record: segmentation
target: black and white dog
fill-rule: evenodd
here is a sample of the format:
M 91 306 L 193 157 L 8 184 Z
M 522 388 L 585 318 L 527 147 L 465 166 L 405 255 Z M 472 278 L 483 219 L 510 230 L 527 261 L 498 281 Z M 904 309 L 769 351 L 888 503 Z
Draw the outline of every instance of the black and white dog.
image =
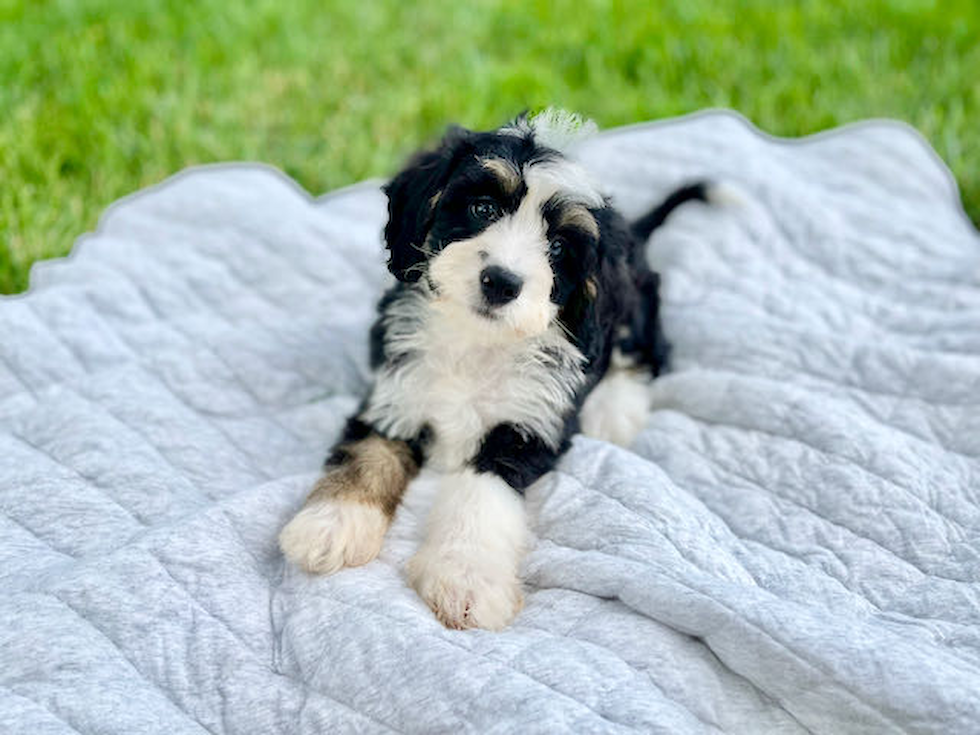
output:
M 309 572 L 328 573 L 375 559 L 406 486 L 424 464 L 441 473 L 441 486 L 428 520 L 427 538 L 406 567 L 410 583 L 447 627 L 500 629 L 508 624 L 522 607 L 519 570 L 528 535 L 521 496 L 525 488 L 553 468 L 577 431 L 627 445 L 643 425 L 648 405 L 648 381 L 661 370 L 668 350 L 658 322 L 658 276 L 646 265 L 645 239 L 681 202 L 707 198 L 704 185 L 685 186 L 631 226 L 615 211 L 582 168 L 559 151 L 560 143 L 581 121 L 572 115 L 549 111 L 531 119 L 525 116 L 491 133 L 451 128 L 437 149 L 420 153 L 386 187 L 390 216 L 384 234 L 396 283 L 382 298 L 371 339 L 376 382 L 369 396 L 348 424 L 303 508 L 281 532 L 280 545 L 287 558 Z

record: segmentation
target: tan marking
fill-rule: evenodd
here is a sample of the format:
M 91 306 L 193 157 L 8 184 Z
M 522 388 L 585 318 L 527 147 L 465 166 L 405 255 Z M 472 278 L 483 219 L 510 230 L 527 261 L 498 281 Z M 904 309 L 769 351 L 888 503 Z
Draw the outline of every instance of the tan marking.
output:
M 486 158 L 480 160 L 481 165 L 493 174 L 499 181 L 505 192 L 509 194 L 516 191 L 521 182 L 521 176 L 519 171 L 515 168 L 513 164 L 503 159 L 497 158 Z
M 430 198 L 429 202 L 429 206 L 430 210 L 435 209 L 435 208 L 443 193 L 443 191 L 439 190 Z
M 580 205 L 570 205 L 562 208 L 558 224 L 559 227 L 573 227 L 582 231 L 590 235 L 594 238 L 599 238 L 599 230 L 597 222 L 591 213 L 587 208 Z
M 307 499 L 306 504 L 322 502 L 332 498 L 357 501 L 379 507 L 389 518 L 393 516 L 408 483 L 418 472 L 418 467 L 406 442 L 385 439 L 375 435 L 359 441 L 344 444 L 339 449 L 347 455 L 340 464 L 328 467 L 326 472 L 318 481 Z
M 594 300 L 597 295 L 597 284 L 594 278 L 588 278 L 585 283 L 585 290 L 586 294 L 590 299 Z

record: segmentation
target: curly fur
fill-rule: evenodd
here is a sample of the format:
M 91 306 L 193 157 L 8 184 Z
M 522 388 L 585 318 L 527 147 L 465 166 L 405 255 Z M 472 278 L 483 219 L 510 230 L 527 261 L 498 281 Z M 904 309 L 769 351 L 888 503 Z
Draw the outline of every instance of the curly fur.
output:
M 420 152 L 385 188 L 389 204 L 385 238 L 395 284 L 381 300 L 371 336 L 375 384 L 328 463 L 328 478 L 358 457 L 357 442 L 384 440 L 392 451 L 444 473 L 444 485 L 430 520 L 429 537 L 409 567 L 409 581 L 447 626 L 500 628 L 519 610 L 521 597 L 517 575 L 524 544 L 524 516 L 516 495 L 553 468 L 579 428 L 580 414 L 587 427 L 626 444 L 643 425 L 647 382 L 661 370 L 669 352 L 659 326 L 659 279 L 644 259 L 644 241 L 676 206 L 692 199 L 707 200 L 703 184 L 685 187 L 631 225 L 624 220 L 578 164 L 558 149 L 591 127 L 576 116 L 551 111 L 536 118 L 523 116 L 496 131 L 476 132 L 453 126 L 435 149 Z M 295 524 L 284 538 L 290 556 L 307 568 L 333 568 L 347 559 L 338 539 L 350 546 L 351 510 L 325 509 L 314 492 L 297 533 Z M 344 501 L 376 502 L 378 480 L 364 476 L 365 493 L 345 491 Z M 399 497 L 405 483 L 387 483 L 384 498 Z M 335 532 L 322 526 L 337 521 Z M 303 548 L 304 543 L 330 548 Z

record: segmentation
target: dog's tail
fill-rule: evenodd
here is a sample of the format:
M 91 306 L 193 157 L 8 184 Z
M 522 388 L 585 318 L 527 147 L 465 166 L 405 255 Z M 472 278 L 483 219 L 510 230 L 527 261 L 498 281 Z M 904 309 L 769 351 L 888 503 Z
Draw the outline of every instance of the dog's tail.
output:
M 699 181 L 678 188 L 669 195 L 659 204 L 630 225 L 632 233 L 638 241 L 645 242 L 655 230 L 663 224 L 668 217 L 676 208 L 689 201 L 695 200 L 711 204 L 715 199 L 716 186 L 712 183 L 707 181 Z

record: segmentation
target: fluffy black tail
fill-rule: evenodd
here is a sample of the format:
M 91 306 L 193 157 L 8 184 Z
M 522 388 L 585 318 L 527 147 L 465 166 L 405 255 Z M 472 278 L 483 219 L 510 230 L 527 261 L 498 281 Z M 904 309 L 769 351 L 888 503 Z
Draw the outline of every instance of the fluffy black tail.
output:
M 655 229 L 661 226 L 674 209 L 691 200 L 709 201 L 710 183 L 702 181 L 681 187 L 673 192 L 662 202 L 630 225 L 632 233 L 640 242 L 646 241 Z

